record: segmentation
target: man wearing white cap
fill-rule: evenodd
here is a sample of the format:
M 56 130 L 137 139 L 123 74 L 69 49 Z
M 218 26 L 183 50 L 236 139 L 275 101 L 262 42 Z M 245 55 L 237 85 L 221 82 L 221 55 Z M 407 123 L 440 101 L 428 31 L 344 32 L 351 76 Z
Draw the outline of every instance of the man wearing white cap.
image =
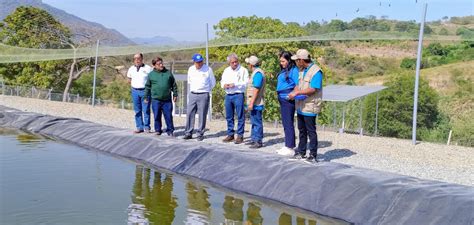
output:
M 264 108 L 265 79 L 264 71 L 260 68 L 260 64 L 259 59 L 255 56 L 251 56 L 245 59 L 245 61 L 248 65 L 249 70 L 252 72 L 247 87 L 247 108 L 250 113 L 250 120 L 252 125 L 251 130 L 251 144 L 250 148 L 259 148 L 263 146 L 262 142 L 263 138 L 263 123 L 262 112 Z
M 214 87 L 216 83 L 214 75 L 212 69 L 203 62 L 203 58 L 201 54 L 194 54 L 192 58 L 194 63 L 195 64 L 188 69 L 188 74 L 187 79 L 190 89 L 190 93 L 188 94 L 187 115 L 187 119 L 185 131 L 185 135 L 183 139 L 191 139 L 194 130 L 195 118 L 196 111 L 198 113 L 199 119 L 199 126 L 197 130 L 197 140 L 202 142 L 206 124 L 206 119 L 209 108 L 210 97 L 210 93 Z
M 294 159 L 302 159 L 306 158 L 307 161 L 317 161 L 317 152 L 318 142 L 316 130 L 316 122 L 315 120 L 318 113 L 320 113 L 322 105 L 322 85 L 323 75 L 321 69 L 311 61 L 311 57 L 309 53 L 306 49 L 299 49 L 295 55 L 290 58 L 295 60 L 297 65 L 300 69 L 299 78 L 299 82 L 294 91 L 289 94 L 289 99 L 296 99 L 297 116 L 299 135 L 299 143 L 297 148 L 295 151 Z M 309 145 L 310 155 L 306 157 L 307 144 L 308 136 L 310 140 Z

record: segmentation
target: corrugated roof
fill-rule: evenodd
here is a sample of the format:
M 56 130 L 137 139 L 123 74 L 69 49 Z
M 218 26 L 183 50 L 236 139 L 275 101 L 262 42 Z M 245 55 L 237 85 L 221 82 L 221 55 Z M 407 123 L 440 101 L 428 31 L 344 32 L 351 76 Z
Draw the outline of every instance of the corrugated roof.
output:
M 323 101 L 345 102 L 353 100 L 370 94 L 378 92 L 386 88 L 385 86 L 360 86 L 340 85 L 331 85 L 323 87 Z

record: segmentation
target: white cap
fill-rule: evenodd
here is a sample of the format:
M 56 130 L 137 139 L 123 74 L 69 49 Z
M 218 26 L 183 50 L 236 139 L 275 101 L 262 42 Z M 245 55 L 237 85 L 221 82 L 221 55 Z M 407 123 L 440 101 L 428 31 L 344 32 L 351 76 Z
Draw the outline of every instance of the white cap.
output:
M 305 49 L 299 49 L 296 53 L 296 55 L 294 55 L 290 58 L 293 60 L 302 59 L 304 60 L 305 59 L 309 59 L 309 55 L 310 55 L 308 51 Z
M 258 64 L 259 63 L 259 59 L 255 56 L 251 55 L 253 56 L 249 56 L 251 57 L 245 59 L 245 62 L 254 66 Z

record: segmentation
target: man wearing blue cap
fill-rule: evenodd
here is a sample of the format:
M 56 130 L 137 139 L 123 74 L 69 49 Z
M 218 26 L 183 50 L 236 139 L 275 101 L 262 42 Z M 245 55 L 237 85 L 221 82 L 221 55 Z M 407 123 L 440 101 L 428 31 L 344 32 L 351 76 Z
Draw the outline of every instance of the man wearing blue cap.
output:
M 209 108 L 210 97 L 210 93 L 214 87 L 216 83 L 212 68 L 204 64 L 204 59 L 201 54 L 194 54 L 192 58 L 194 63 L 195 64 L 188 69 L 187 80 L 188 84 L 190 93 L 188 94 L 187 113 L 187 119 L 185 131 L 185 135 L 183 139 L 191 139 L 194 129 L 196 111 L 198 113 L 199 119 L 199 125 L 196 131 L 197 135 L 197 140 L 202 142 L 206 124 L 206 119 Z

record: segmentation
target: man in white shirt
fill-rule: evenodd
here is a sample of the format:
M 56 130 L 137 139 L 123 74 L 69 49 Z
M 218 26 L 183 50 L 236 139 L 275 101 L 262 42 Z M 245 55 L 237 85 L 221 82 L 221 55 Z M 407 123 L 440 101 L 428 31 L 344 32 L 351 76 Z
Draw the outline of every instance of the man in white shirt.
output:
M 143 53 L 138 53 L 133 56 L 134 65 L 130 67 L 127 73 L 128 80 L 131 85 L 131 93 L 134 106 L 135 116 L 136 129 L 134 133 L 150 132 L 150 101 L 149 96 L 144 96 L 145 85 L 148 79 L 148 74 L 152 71 L 151 67 L 143 63 Z M 147 102 L 143 101 L 147 98 Z
M 244 127 L 245 121 L 244 96 L 249 78 L 249 74 L 247 69 L 243 67 L 239 64 L 238 57 L 234 52 L 227 57 L 227 62 L 229 63 L 229 67 L 226 68 L 223 73 L 221 83 L 221 87 L 225 90 L 226 94 L 225 99 L 225 106 L 227 126 L 227 135 L 223 142 L 229 142 L 234 141 L 235 144 L 239 144 L 243 142 Z M 235 132 L 234 127 L 234 115 L 236 112 L 238 119 L 237 133 L 237 137 L 234 137 Z
M 192 138 L 192 134 L 194 130 L 195 117 L 197 111 L 199 118 L 199 126 L 197 130 L 197 140 L 202 142 L 206 124 L 206 119 L 209 108 L 210 96 L 212 90 L 216 83 L 215 77 L 211 68 L 204 64 L 202 55 L 198 54 L 194 54 L 192 58 L 193 58 L 194 65 L 188 69 L 187 79 L 190 89 L 190 93 L 188 94 L 187 113 L 187 119 L 185 131 L 185 135 L 183 139 L 187 140 Z

